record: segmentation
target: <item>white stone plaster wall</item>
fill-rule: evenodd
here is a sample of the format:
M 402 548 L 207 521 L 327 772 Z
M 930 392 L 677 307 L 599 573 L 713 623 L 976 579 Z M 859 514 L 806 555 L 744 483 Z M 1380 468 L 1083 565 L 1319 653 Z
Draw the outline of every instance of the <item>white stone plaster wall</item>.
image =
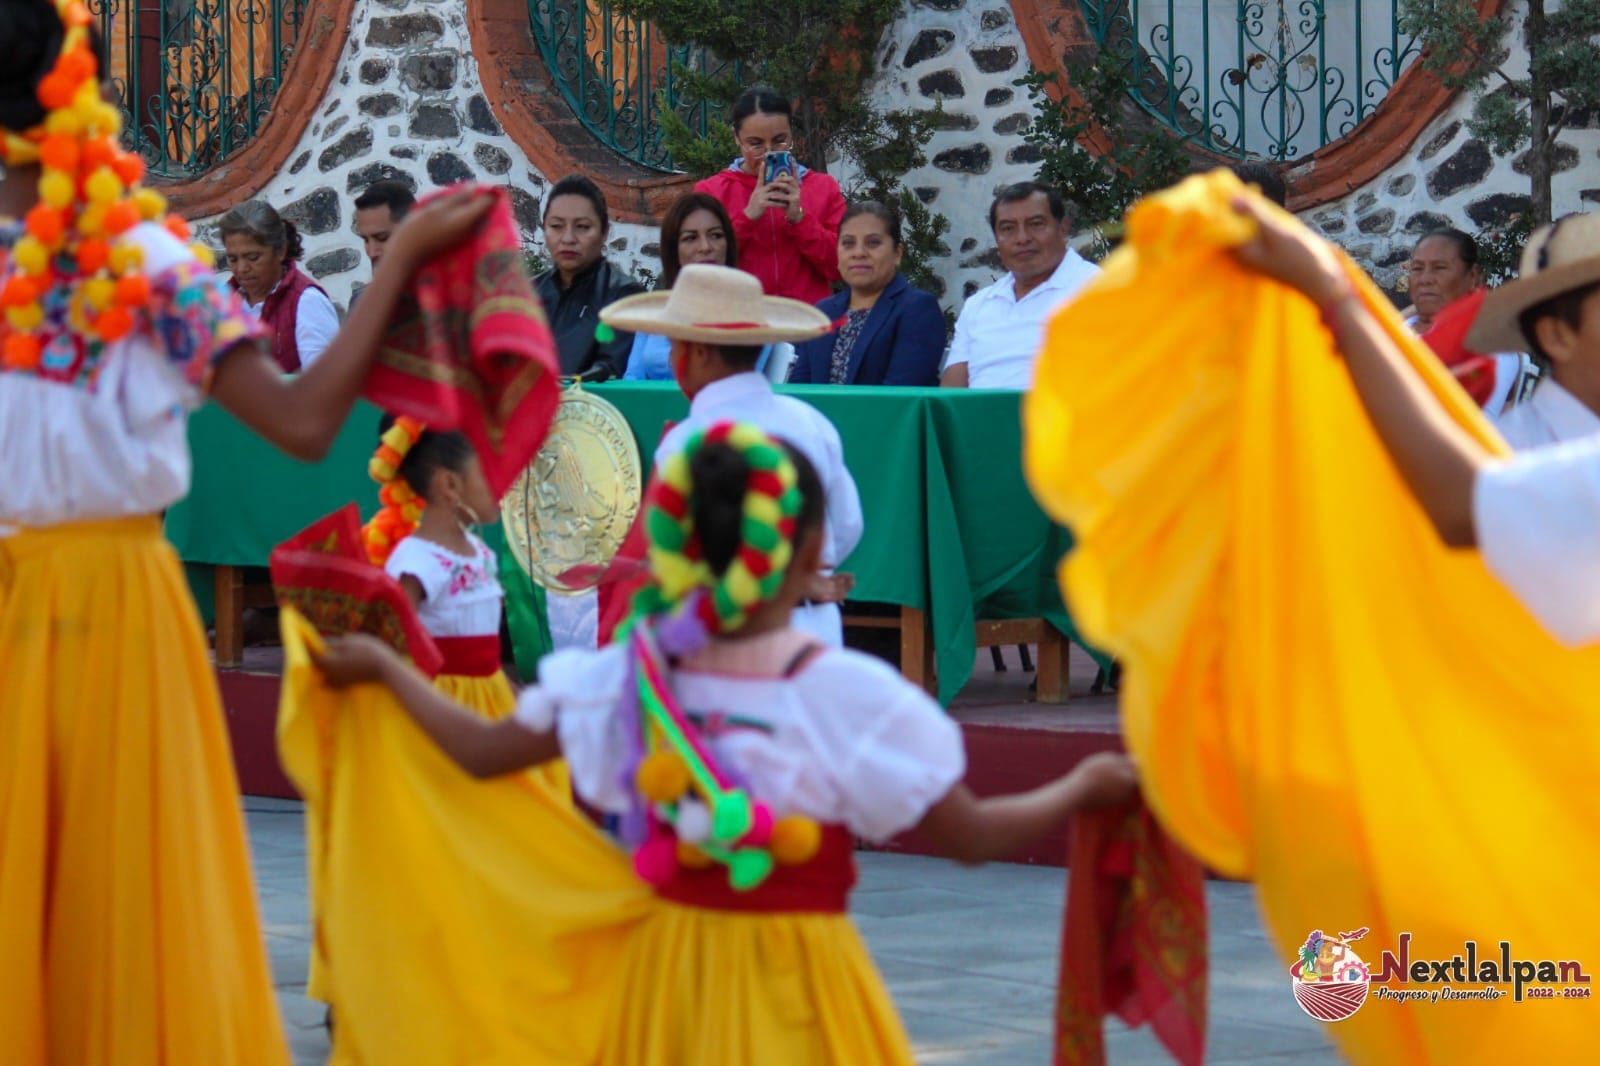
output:
M 1461 95 L 1420 135 L 1407 156 L 1364 186 L 1331 203 L 1305 213 L 1304 218 L 1325 235 L 1339 243 L 1387 289 L 1402 288 L 1402 267 L 1416 241 L 1429 230 L 1446 224 L 1473 233 L 1483 227 L 1499 225 L 1527 205 L 1530 186 L 1527 174 L 1519 172 L 1520 154 L 1497 158 L 1465 128 L 1472 111 L 1472 98 Z M 1554 217 L 1577 211 L 1594 210 L 1600 202 L 1600 115 L 1583 115 L 1563 134 L 1557 171 L 1552 183 Z M 1526 74 L 1527 52 L 1518 45 L 1508 65 L 1512 77 Z M 1513 5 L 1517 25 L 1511 30 L 1514 41 L 1520 41 L 1520 24 L 1526 8 L 1520 0 Z
M 376 177 L 408 177 L 421 193 L 469 176 L 511 188 L 527 247 L 541 254 L 544 250 L 537 219 L 545 188 L 558 176 L 542 175 L 491 116 L 471 47 L 463 3 L 446 0 L 361 0 L 353 17 L 345 52 L 327 95 L 288 159 L 288 165 L 258 194 L 297 223 L 304 237 L 307 265 L 337 303 L 347 307 L 353 291 L 371 277 L 355 231 L 353 200 Z M 657 239 L 656 228 L 618 222 L 612 226 L 610 258 L 628 270 L 658 272 L 660 262 L 640 250 Z M 202 238 L 214 233 L 214 217 L 199 221 Z
M 1001 274 L 987 220 L 988 206 L 998 188 L 1035 177 L 1037 161 L 1019 133 L 1031 113 L 1026 90 L 1012 84 L 1030 69 L 1024 44 L 1007 0 L 909 0 L 903 16 L 886 29 L 875 56 L 879 73 L 869 88 L 875 104 L 885 110 L 930 108 L 942 104 L 945 126 L 934 134 L 926 151 L 930 162 L 907 175 L 904 183 L 952 223 L 945 238 L 953 253 L 941 271 L 947 286 L 943 303 L 957 310 L 966 297 Z
M 259 194 L 301 224 L 309 266 L 341 305 L 370 273 L 353 230 L 353 198 L 376 176 L 407 176 L 422 192 L 468 175 L 511 187 L 529 249 L 543 253 L 536 214 L 551 176 L 540 174 L 489 114 L 460 3 L 443 0 L 363 0 L 355 15 L 340 72 L 285 168 Z M 908 0 L 902 16 L 887 28 L 876 50 L 879 73 L 867 89 L 881 109 L 943 107 L 944 121 L 928 147 L 929 162 L 906 176 L 906 185 L 951 221 L 944 302 L 953 309 L 1001 273 L 987 222 L 987 206 L 998 187 L 1035 176 L 1037 158 L 1020 133 L 1032 112 L 1025 90 L 1013 83 L 1030 69 L 1008 0 Z M 1426 230 L 1445 223 L 1473 231 L 1518 209 L 1529 185 L 1513 159 L 1495 157 L 1464 128 L 1471 101 L 1460 98 L 1423 133 L 1405 159 L 1362 188 L 1305 214 L 1309 222 L 1345 247 L 1387 287 L 1395 288 L 1411 245 Z M 1600 204 L 1600 115 L 1587 115 L 1567 133 L 1562 170 L 1555 178 L 1556 215 Z M 641 274 L 658 270 L 654 227 L 616 224 L 609 254 L 620 264 Z M 851 174 L 836 174 L 848 186 Z

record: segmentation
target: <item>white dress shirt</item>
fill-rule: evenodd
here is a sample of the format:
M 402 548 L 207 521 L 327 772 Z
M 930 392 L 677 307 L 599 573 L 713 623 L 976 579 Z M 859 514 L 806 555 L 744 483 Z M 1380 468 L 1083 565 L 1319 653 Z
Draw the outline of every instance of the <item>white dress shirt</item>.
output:
M 1015 295 L 1015 277 L 1010 273 L 969 297 L 958 318 L 946 367 L 967 363 L 970 388 L 1026 390 L 1031 387 L 1034 365 L 1041 349 L 1045 322 L 1101 272 L 1070 248 L 1053 274 L 1018 301 Z
M 1578 440 L 1541 448 L 1495 464 L 1478 475 L 1474 487 L 1474 521 L 1480 552 L 1487 566 L 1552 634 L 1571 646 L 1600 640 L 1600 511 L 1600 435 L 1590 435 Z
M 657 468 L 667 456 L 681 450 L 691 435 L 721 421 L 744 421 L 793 446 L 813 464 L 826 495 L 824 566 L 831 568 L 843 562 L 860 542 L 864 524 L 858 490 L 844 460 L 842 441 L 835 426 L 819 411 L 796 398 L 776 394 L 763 374 L 753 371 L 734 375 L 706 385 L 692 400 L 688 416 L 662 438 L 653 457 Z M 817 604 L 796 608 L 794 625 L 833 646 L 843 646 L 842 616 L 837 604 Z
M 1497 427 L 1508 444 L 1518 451 L 1571 441 L 1600 432 L 1600 417 L 1551 378 L 1546 378 L 1527 401 L 1507 409 L 1496 421 Z

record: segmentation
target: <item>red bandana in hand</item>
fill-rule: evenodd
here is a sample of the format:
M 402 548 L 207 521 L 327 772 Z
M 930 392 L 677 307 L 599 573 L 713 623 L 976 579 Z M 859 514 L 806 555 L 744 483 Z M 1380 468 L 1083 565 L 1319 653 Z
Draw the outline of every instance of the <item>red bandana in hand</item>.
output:
M 1077 815 L 1072 821 L 1070 873 L 1057 1013 L 1055 1063 L 1059 1066 L 1094 1066 L 1104 1063 L 1104 1017 L 1113 1011 L 1131 1028 L 1147 1023 L 1175 1060 L 1184 1066 L 1200 1066 L 1205 1046 L 1208 947 L 1203 868 L 1168 837 L 1145 807 L 1139 805 Z
M 1480 287 L 1469 295 L 1451 303 L 1437 315 L 1432 327 L 1421 336 L 1446 367 L 1450 369 L 1467 393 L 1482 407 L 1492 395 L 1496 382 L 1496 364 L 1492 356 L 1467 350 L 1465 339 L 1483 303 L 1487 290 Z
M 317 521 L 271 551 L 269 566 L 278 604 L 296 608 L 323 636 L 365 632 L 378 636 L 430 677 L 438 675 L 444 662 L 440 649 L 423 627 L 408 593 L 384 569 L 369 562 L 362 540 L 359 512 L 353 503 Z

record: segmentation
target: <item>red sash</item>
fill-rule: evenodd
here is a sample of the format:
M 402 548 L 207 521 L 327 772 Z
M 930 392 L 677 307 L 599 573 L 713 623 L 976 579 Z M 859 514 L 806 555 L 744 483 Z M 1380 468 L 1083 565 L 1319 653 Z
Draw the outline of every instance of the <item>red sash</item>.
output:
M 675 903 L 704 909 L 756 913 L 806 912 L 843 914 L 847 911 L 849 894 L 856 881 L 853 837 L 844 826 L 823 825 L 820 851 L 808 862 L 794 866 L 778 866 L 761 886 L 746 892 L 738 892 L 729 886 L 726 868 L 717 864 L 700 870 L 681 867 L 673 879 L 655 889 L 659 897 Z
M 501 669 L 501 647 L 498 634 L 470 637 L 434 637 L 434 642 L 443 658 L 439 674 L 472 677 L 491 677 Z

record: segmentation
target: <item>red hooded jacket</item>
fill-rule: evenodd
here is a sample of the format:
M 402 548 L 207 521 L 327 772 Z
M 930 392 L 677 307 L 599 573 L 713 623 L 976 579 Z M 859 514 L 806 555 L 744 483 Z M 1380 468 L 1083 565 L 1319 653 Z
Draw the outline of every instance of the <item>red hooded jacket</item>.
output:
M 837 235 L 846 204 L 836 180 L 821 172 L 799 167 L 802 220 L 791 225 L 782 209 L 771 206 L 758 221 L 751 221 L 744 213 L 756 187 L 756 176 L 746 173 L 737 161 L 730 167 L 699 182 L 695 190 L 708 193 L 722 203 L 732 219 L 739 255 L 738 267 L 760 279 L 766 295 L 788 297 L 813 305 L 832 294 L 831 283 L 841 278 L 837 266 Z

